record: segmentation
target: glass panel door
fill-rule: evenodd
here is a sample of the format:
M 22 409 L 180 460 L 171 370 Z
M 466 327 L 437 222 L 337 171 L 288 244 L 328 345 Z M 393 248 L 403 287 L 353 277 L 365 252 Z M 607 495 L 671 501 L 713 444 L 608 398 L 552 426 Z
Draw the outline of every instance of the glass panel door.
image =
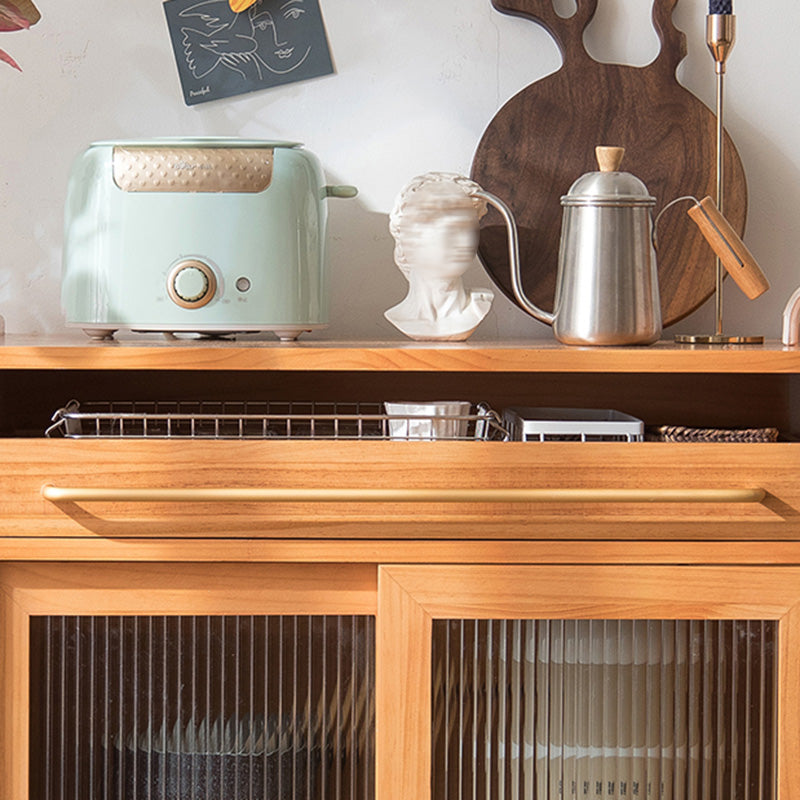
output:
M 342 798 L 368 800 L 373 796 L 374 678 L 374 618 L 370 616 L 197 616 L 31 617 L 31 705 L 31 800 L 204 800 L 223 797 L 232 800 L 321 800 Z
M 446 800 L 502 798 L 545 798 L 549 800 L 663 800 L 772 798 L 774 785 L 773 750 L 776 622 L 769 620 L 532 620 L 434 620 L 432 634 L 432 796 Z
M 376 569 L 369 564 L 153 563 L 74 563 L 0 564 L 0 798 L 11 800 L 298 800 L 372 800 L 375 796 L 375 655 Z
M 387 566 L 379 571 L 377 651 L 377 778 L 382 800 L 431 797 L 440 800 L 770 800 L 789 796 L 800 781 L 800 569 L 751 567 L 571 566 Z

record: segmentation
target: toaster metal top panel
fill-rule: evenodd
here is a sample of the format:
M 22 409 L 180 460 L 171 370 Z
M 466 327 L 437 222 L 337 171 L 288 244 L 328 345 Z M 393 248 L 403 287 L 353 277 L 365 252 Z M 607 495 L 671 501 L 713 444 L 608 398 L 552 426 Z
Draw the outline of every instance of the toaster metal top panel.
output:
M 301 142 L 269 139 L 249 139 L 207 136 L 209 137 L 160 137 L 149 139 L 94 141 L 88 147 L 93 148 L 134 147 L 198 147 L 209 148 L 213 147 L 226 148 L 277 148 L 294 149 L 303 147 Z
M 230 192 L 253 193 L 264 191 L 272 181 L 274 158 L 272 147 L 195 147 L 165 146 L 114 146 L 113 151 L 113 178 L 116 185 L 125 192 Z

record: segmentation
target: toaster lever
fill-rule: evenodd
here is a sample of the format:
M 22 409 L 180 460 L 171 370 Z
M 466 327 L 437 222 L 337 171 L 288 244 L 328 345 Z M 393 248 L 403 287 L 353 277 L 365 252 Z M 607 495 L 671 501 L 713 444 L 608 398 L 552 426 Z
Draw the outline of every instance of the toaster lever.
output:
M 324 188 L 324 197 L 350 198 L 354 197 L 359 193 L 356 187 L 348 185 L 326 185 Z

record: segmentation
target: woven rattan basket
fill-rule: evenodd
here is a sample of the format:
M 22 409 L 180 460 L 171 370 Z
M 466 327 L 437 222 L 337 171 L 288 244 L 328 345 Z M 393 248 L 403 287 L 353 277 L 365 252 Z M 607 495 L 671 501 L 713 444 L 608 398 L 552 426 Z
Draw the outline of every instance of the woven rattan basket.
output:
M 681 426 L 662 426 L 653 430 L 652 438 L 659 441 L 672 442 L 740 442 L 749 443 L 777 441 L 779 433 L 777 428 L 720 429 L 716 428 L 701 428 Z

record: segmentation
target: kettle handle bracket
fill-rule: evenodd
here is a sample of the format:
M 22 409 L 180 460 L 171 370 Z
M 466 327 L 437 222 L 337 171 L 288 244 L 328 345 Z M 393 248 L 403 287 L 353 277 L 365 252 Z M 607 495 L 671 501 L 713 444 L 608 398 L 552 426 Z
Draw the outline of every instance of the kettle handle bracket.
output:
M 655 249 L 658 250 L 657 231 L 659 222 L 663 214 L 675 205 L 684 201 L 692 201 L 697 207 L 701 203 L 692 195 L 686 195 L 674 199 L 665 205 L 658 213 L 655 218 L 653 225 L 652 238 L 652 242 Z

